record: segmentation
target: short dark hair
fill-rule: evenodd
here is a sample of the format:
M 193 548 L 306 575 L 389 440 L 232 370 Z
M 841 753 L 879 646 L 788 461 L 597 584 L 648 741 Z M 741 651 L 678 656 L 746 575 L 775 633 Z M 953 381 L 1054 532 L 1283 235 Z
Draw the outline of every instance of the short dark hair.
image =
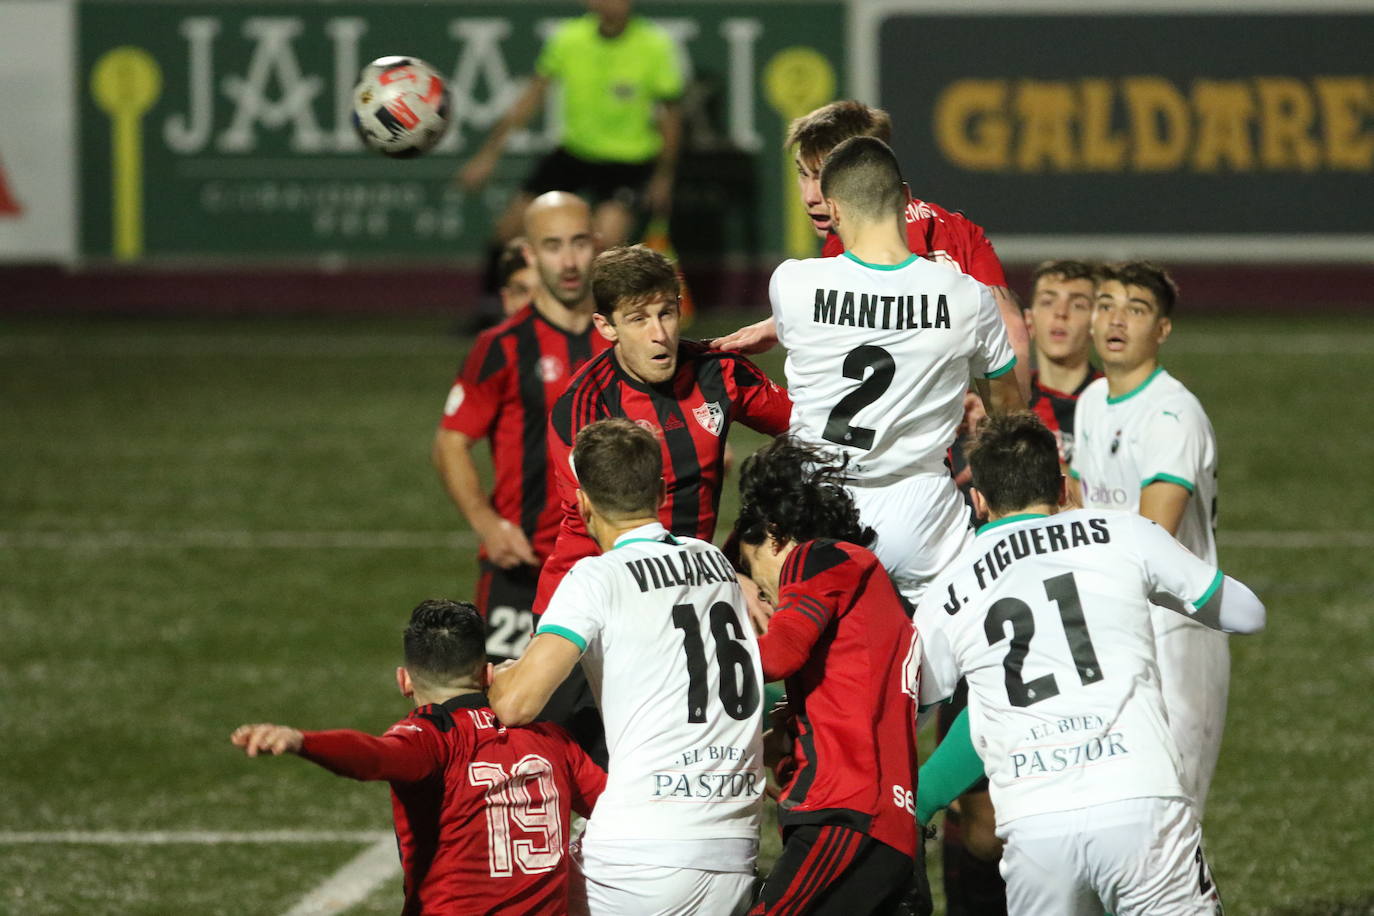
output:
M 497 267 L 498 287 L 506 287 L 515 273 L 529 266 L 522 247 L 525 243 L 524 238 L 516 238 L 506 244 L 499 257 Z
M 600 514 L 612 519 L 656 516 L 663 480 L 662 448 L 654 434 L 633 422 L 622 418 L 608 418 L 588 424 L 577 433 L 572 458 L 579 485 Z
M 1102 265 L 1073 259 L 1045 260 L 1035 267 L 1031 274 L 1032 292 L 1041 278 L 1048 276 L 1056 276 L 1061 277 L 1065 280 L 1073 280 L 1086 279 L 1095 282 Z
M 1105 282 L 1119 280 L 1119 276 L 1121 264 L 1110 262 L 1103 262 L 1096 265 L 1093 275 L 1094 283 L 1099 285 Z
M 680 292 L 677 274 L 673 264 L 662 254 L 643 245 L 608 248 L 596 257 L 591 267 L 591 282 L 596 311 L 609 319 L 617 306 L 644 302 L 661 295 L 675 299 Z
M 822 196 L 842 201 L 852 206 L 863 216 L 876 219 L 890 215 L 896 220 L 907 205 L 907 196 L 898 162 L 890 147 L 881 140 L 870 137 L 854 137 L 839 144 L 824 159 L 820 179 Z
M 873 137 L 888 143 L 891 137 L 891 119 L 887 112 L 855 100 L 842 100 L 827 104 L 791 122 L 784 144 L 784 149 L 797 148 L 797 154 L 804 163 L 817 162 L 843 141 L 860 136 Z
M 446 684 L 471 676 L 485 660 L 485 625 L 475 606 L 470 603 L 445 599 L 428 599 L 415 607 L 403 636 L 405 664 L 413 679 L 432 684 Z
M 1152 262 L 1141 260 L 1124 263 L 1118 267 L 1116 279 L 1124 285 L 1133 285 L 1148 289 L 1153 295 L 1162 316 L 1171 315 L 1180 288 L 1165 268 Z
M 1017 411 L 990 417 L 981 424 L 965 449 L 975 488 L 982 494 L 992 512 L 1005 515 L 1033 505 L 1058 503 L 1061 477 L 1058 445 L 1053 434 L 1035 414 L 1029 411 Z
M 843 484 L 848 459 L 803 444 L 789 436 L 781 436 L 748 458 L 742 466 L 740 482 L 741 506 L 735 529 L 741 542 L 752 545 L 761 544 L 767 536 L 781 543 L 829 538 L 867 546 L 876 538 L 873 529 L 863 525 L 852 496 Z

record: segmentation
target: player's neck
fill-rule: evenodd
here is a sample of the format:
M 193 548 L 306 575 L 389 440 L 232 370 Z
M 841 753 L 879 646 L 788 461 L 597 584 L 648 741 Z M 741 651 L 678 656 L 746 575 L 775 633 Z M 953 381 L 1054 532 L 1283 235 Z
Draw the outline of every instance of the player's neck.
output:
M 416 689 L 413 695 L 413 699 L 416 707 L 427 705 L 439 705 L 455 697 L 481 693 L 482 689 L 475 686 L 448 686 L 429 690 Z
M 988 512 L 988 524 L 1009 518 L 1032 515 L 1042 515 L 1046 516 L 1058 514 L 1058 505 L 1048 504 L 1037 504 L 1002 513 Z
M 592 323 L 592 315 L 594 311 L 594 300 L 589 296 L 584 301 L 568 307 L 550 295 L 541 291 L 535 295 L 531 306 L 548 322 L 566 333 L 575 334 L 585 333 Z
M 867 264 L 889 266 L 901 264 L 910 259 L 911 255 L 906 239 L 898 230 L 895 223 L 875 222 L 871 223 L 857 223 L 843 229 L 839 232 L 847 253 Z
M 1104 365 L 1104 372 L 1108 381 L 1108 393 L 1110 397 L 1116 398 L 1133 392 L 1146 382 L 1159 367 L 1158 358 L 1151 358 L 1136 366 L 1129 369 Z
M 596 519 L 594 534 L 599 547 L 604 554 L 614 548 L 617 540 L 626 533 L 647 525 L 659 523 L 659 518 L 655 515 L 630 519 L 619 519 L 613 520 L 600 517 Z
M 1074 361 L 1055 361 L 1037 352 L 1036 368 L 1041 386 L 1058 392 L 1071 393 L 1077 390 L 1087 378 L 1092 368 L 1086 356 Z

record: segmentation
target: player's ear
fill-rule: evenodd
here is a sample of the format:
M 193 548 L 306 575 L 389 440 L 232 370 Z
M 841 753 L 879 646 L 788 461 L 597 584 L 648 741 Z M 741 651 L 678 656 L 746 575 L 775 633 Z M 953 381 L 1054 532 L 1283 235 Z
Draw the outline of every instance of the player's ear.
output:
M 834 198 L 823 198 L 830 215 L 832 228 L 837 227 L 842 221 L 841 206 Z
M 1065 475 L 1061 473 L 1058 481 L 1057 496 L 1058 506 L 1065 506 L 1068 502 L 1068 479 Z
M 976 516 L 984 519 L 988 518 L 989 512 L 989 506 L 983 494 L 975 487 L 970 487 L 969 491 L 975 512 Z M 1061 477 L 1061 491 L 1062 489 L 1062 475 Z
M 579 488 L 575 493 L 576 502 L 579 514 L 585 524 L 590 525 L 590 520 L 593 509 L 591 502 L 583 490 Z
M 476 680 L 478 687 L 484 690 L 490 686 L 493 680 L 494 666 L 491 662 L 487 662 L 478 669 Z
M 1169 316 L 1164 316 L 1159 319 L 1156 330 L 1157 340 L 1157 344 L 1162 345 L 1170 335 L 1172 330 L 1172 322 Z
M 656 503 L 655 509 L 660 511 L 667 500 L 667 487 L 665 478 L 660 478 L 659 485 L 659 491 Z
M 615 327 L 609 319 L 599 312 L 593 312 L 593 322 L 602 337 L 614 344 L 618 339 L 618 333 Z
M 396 667 L 396 680 L 399 692 L 405 697 L 410 698 L 414 696 L 414 685 L 407 669 L 403 666 Z

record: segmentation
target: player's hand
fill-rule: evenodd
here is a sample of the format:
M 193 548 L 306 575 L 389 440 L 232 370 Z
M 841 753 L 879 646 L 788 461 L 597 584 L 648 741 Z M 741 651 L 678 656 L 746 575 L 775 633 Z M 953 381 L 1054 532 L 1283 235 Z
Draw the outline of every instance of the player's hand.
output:
M 488 182 L 499 160 L 483 151 L 472 157 L 458 172 L 456 176 L 456 184 L 467 192 L 474 192 L 479 190 Z
M 734 351 L 746 355 L 751 355 L 765 352 L 777 345 L 778 340 L 775 321 L 772 317 L 740 329 L 726 336 L 714 339 L 710 344 L 713 349 Z
M 521 565 L 538 566 L 538 561 L 523 531 L 506 519 L 498 518 L 478 532 L 489 559 L 500 568 L 508 569 Z
M 673 175 L 655 173 L 645 188 L 644 197 L 645 208 L 652 214 L 659 217 L 667 217 L 671 212 L 673 197 Z
M 247 757 L 254 757 L 266 754 L 277 756 L 287 753 L 299 753 L 303 745 L 303 736 L 300 731 L 290 727 L 266 723 L 242 725 L 232 733 L 230 739 L 232 744 L 243 749 Z
M 746 606 L 750 619 L 758 635 L 762 635 L 767 632 L 769 620 L 774 612 L 772 605 L 764 598 L 758 585 L 748 576 L 739 573 L 737 577 L 745 598 Z
M 980 395 L 975 391 L 967 391 L 964 398 L 964 415 L 963 420 L 956 432 L 956 436 L 963 437 L 973 434 L 987 417 L 986 408 Z

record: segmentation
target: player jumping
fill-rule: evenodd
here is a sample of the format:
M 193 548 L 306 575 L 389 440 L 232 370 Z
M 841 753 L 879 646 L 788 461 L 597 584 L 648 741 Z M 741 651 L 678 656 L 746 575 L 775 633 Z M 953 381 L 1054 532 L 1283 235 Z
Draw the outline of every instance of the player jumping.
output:
M 764 778 L 761 766 L 761 673 L 757 646 L 738 581 L 723 554 L 707 541 L 672 535 L 659 519 L 666 485 L 660 447 L 652 433 L 623 418 L 593 422 L 579 431 L 571 458 L 581 487 L 576 492 L 577 511 L 602 554 L 583 558 L 563 577 L 522 660 L 497 670 L 491 690 L 497 714 L 512 723 L 532 720 L 580 660 L 603 713 L 610 756 L 608 785 L 583 835 L 581 869 L 588 913 L 727 916 L 747 910 L 752 888 Z M 573 912 L 579 912 L 578 878 L 574 877 Z
M 741 478 L 742 507 L 737 524 L 742 560 L 776 610 L 759 645 L 765 680 L 786 679 L 792 750 L 788 767 L 782 770 L 778 821 L 785 845 L 751 913 L 885 914 L 897 912 L 911 887 L 918 838 L 912 803 L 917 765 L 914 707 L 902 689 L 901 670 L 910 629 L 909 608 L 872 552 L 863 546 L 873 539 L 842 483 L 841 468 L 826 466 L 823 455 L 783 437 L 745 461 Z
M 397 686 L 417 707 L 378 738 L 352 730 L 305 731 L 274 724 L 245 724 L 234 731 L 230 740 L 250 757 L 294 753 L 344 777 L 390 781 L 396 833 L 405 877 L 404 916 L 501 911 L 532 916 L 565 911 L 567 901 L 569 810 L 588 816 L 605 786 L 606 776 L 559 727 L 544 723 L 509 729 L 495 717 L 483 692 L 491 671 L 485 657 L 483 622 L 471 604 L 431 599 L 415 608 L 404 634 L 405 666 L 396 669 Z
M 1025 406 L 1013 370 L 1016 363 L 997 304 L 986 285 L 908 252 L 901 223 L 906 193 L 896 158 L 883 141 L 861 136 L 841 143 L 826 157 L 821 187 L 832 213 L 832 223 L 847 245 L 844 257 L 785 261 L 772 275 L 770 297 L 780 340 L 788 352 L 786 374 L 795 407 L 791 431 L 802 443 L 843 453 L 849 460 L 846 477 L 864 522 L 878 531 L 874 552 L 910 601 L 918 600 L 928 581 L 952 560 L 971 538 L 968 509 L 951 478 L 945 457 L 964 412 L 964 396 L 972 375 L 990 413 Z
M 1230 632 L 1255 633 L 1265 625 L 1265 608 L 1248 588 L 1189 552 L 1157 525 L 1131 512 L 1088 509 L 1058 513 L 1064 489 L 1054 437 L 1031 413 L 1020 413 L 987 421 L 971 447 L 975 500 L 992 521 L 981 528 L 974 542 L 934 584 L 918 608 L 907 681 L 924 705 L 949 697 L 961 676 L 968 680 L 971 735 L 988 771 L 1000 837 L 1006 842 L 1002 863 L 1009 913 L 1100 916 L 1104 908 L 1118 916 L 1218 913 L 1221 905 L 1203 854 L 1200 823 L 1190 803 L 1161 688 L 1152 623 L 1154 601 L 1198 625 Z M 1205 671 L 1186 672 L 1193 691 L 1209 690 Z

